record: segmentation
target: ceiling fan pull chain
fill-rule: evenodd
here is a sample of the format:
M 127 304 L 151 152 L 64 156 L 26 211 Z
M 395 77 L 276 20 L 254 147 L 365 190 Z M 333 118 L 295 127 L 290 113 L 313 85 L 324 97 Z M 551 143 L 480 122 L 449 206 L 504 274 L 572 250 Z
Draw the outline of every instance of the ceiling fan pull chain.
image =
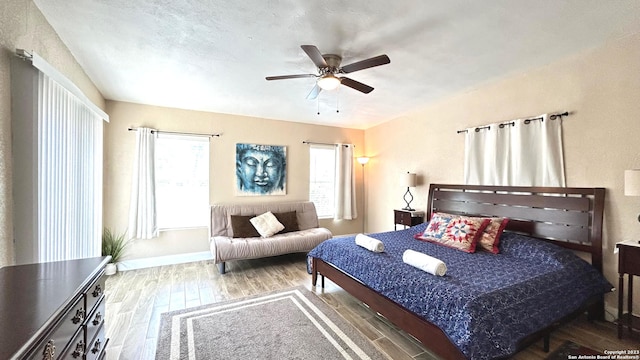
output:
M 337 89 L 336 100 L 336 113 L 339 113 L 339 102 L 340 92 L 340 88 Z
M 315 98 L 317 99 L 317 115 L 320 115 L 319 106 L 319 97 Z

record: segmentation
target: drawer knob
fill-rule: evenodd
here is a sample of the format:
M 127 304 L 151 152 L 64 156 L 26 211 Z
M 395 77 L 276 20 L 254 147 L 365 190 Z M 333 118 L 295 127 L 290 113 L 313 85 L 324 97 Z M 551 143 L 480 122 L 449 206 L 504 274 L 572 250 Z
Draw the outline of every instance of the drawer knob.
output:
M 76 347 L 74 351 L 72 353 L 72 357 L 75 358 L 82 357 L 84 354 L 84 348 L 85 348 L 83 340 L 80 340 L 76 345 Z
M 96 284 L 94 291 L 92 293 L 93 297 L 98 297 L 103 293 L 103 289 L 102 289 L 100 284 L 98 284 L 97 286 Z
M 53 360 L 55 356 L 55 349 L 56 351 L 55 343 L 53 339 L 50 339 L 45 346 L 43 353 L 43 360 Z
M 102 318 L 102 316 L 100 312 L 97 312 L 95 316 L 94 315 L 94 320 L 92 322 L 93 325 L 96 326 L 101 322 Z
M 91 350 L 92 353 L 95 354 L 99 352 L 101 348 L 102 344 L 100 340 L 101 339 L 97 339 L 94 344 L 93 348 Z
M 82 308 L 81 308 L 77 310 L 76 315 L 72 318 L 72 322 L 75 324 L 77 324 L 83 321 L 84 321 L 85 315 L 85 310 Z

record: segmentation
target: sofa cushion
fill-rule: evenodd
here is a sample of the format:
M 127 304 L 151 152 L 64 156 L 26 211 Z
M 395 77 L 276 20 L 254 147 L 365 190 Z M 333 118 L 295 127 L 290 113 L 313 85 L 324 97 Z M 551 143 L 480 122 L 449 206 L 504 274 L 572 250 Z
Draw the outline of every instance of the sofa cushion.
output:
M 215 263 L 243 259 L 253 259 L 292 253 L 302 252 L 306 253 L 322 242 L 332 237 L 331 232 L 325 228 L 312 228 L 310 229 L 287 233 L 280 233 L 268 238 L 234 238 L 223 236 L 215 236 L 211 239 L 210 248 Z
M 260 237 L 260 235 L 256 229 L 250 221 L 250 219 L 254 217 L 254 215 L 245 216 L 243 215 L 230 215 L 233 238 L 239 238 Z
M 275 213 L 273 213 L 277 219 L 285 228 L 278 233 L 285 233 L 292 232 L 300 230 L 298 224 L 296 211 L 294 211 Z
M 217 204 L 211 205 L 211 220 L 209 228 L 209 237 L 222 236 L 233 237 L 232 228 L 230 218 L 231 215 L 253 216 L 269 211 L 273 213 L 280 213 L 292 211 L 296 211 L 297 220 L 299 229 L 303 230 L 320 227 L 314 203 L 309 201 L 297 201 L 295 202 L 275 202 L 253 203 Z

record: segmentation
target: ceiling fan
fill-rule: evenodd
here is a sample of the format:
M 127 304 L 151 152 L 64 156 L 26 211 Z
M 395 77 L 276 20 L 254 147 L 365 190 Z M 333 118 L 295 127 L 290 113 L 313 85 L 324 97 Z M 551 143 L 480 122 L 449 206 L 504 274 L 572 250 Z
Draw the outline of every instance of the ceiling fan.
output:
M 390 63 L 390 58 L 386 55 L 381 55 L 340 67 L 342 57 L 334 54 L 321 54 L 317 47 L 313 45 L 301 45 L 301 47 L 318 68 L 318 74 L 305 74 L 274 76 L 268 76 L 265 80 L 277 80 L 299 78 L 317 77 L 317 81 L 311 92 L 307 95 L 307 99 L 315 99 L 322 90 L 331 90 L 335 89 L 341 84 L 367 94 L 371 92 L 374 88 L 345 76 L 338 77 L 337 74 L 346 74 L 365 69 Z

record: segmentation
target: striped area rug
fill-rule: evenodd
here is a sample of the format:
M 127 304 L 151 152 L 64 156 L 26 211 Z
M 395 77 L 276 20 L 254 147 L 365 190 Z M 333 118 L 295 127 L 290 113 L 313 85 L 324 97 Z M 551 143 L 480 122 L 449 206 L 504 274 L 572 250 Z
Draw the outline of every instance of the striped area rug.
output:
M 351 325 L 313 293 L 303 287 L 299 287 L 272 293 L 166 313 L 162 314 L 156 354 L 156 359 L 316 359 L 320 360 L 337 359 L 362 359 L 381 360 L 387 358 L 380 352 Z

